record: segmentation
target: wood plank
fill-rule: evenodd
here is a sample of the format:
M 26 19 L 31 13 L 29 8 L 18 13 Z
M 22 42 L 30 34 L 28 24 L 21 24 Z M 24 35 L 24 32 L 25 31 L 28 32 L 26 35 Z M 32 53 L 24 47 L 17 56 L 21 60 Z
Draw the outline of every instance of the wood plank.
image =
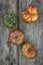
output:
M 20 52 L 19 59 L 19 65 L 43 65 L 43 43 L 42 45 L 43 41 L 43 15 L 41 14 L 43 11 L 42 6 L 43 8 L 42 4 L 43 6 L 42 0 L 39 2 L 36 0 L 31 0 L 33 1 L 29 0 L 19 0 L 19 13 L 24 10 L 27 6 L 27 5 L 32 4 L 38 7 L 40 15 L 39 13 L 39 20 L 37 22 L 30 24 L 28 24 L 24 22 L 23 21 L 20 16 L 19 19 L 19 24 L 20 30 L 22 30 L 25 34 L 25 43 L 27 41 L 28 43 L 28 41 L 32 42 L 32 43 L 35 47 L 37 51 L 37 57 L 31 60 L 25 58 L 21 56 L 21 50 L 19 48 L 19 54 Z M 31 3 L 28 2 L 32 1 L 31 2 Z
M 7 46 L 8 34 L 9 34 L 9 30 L 3 26 L 3 21 L 2 21 L 2 10 L 3 10 L 3 14 L 5 14 L 7 11 L 6 11 L 6 1 L 4 2 L 2 0 L 0 0 L 1 1 L 0 4 L 3 4 L 2 6 L 3 6 L 3 7 L 0 7 L 2 9 L 0 10 L 0 65 L 8 65 L 8 63 L 5 61 L 5 58 L 7 55 L 9 50 Z M 3 8 L 4 7 L 4 8 Z
M 0 49 L 2 49 L 2 50 L 0 50 L 0 54 L 1 56 L 0 56 L 0 65 L 9 65 L 9 62 L 4 59 L 8 56 L 9 53 L 9 48 L 8 49 L 7 42 L 8 42 L 9 34 L 10 33 L 10 30 L 6 28 L 6 27 L 3 25 L 3 22 L 1 17 L 2 15 L 0 15 L 0 22 L 1 24 L 0 24 L 0 44 L 1 44 L 1 46 Z M 16 3 L 18 2 L 16 0 L 10 0 L 7 2 L 7 0 L 1 0 L 1 4 L 7 4 L 7 5 L 10 4 L 10 9 L 7 9 L 7 11 L 6 11 L 6 8 L 4 13 L 9 11 L 8 10 L 11 12 L 15 14 L 17 14 L 17 7 L 16 7 Z M 11 55 L 13 55 L 11 56 L 11 61 L 13 61 L 14 58 L 14 64 L 13 65 L 17 65 L 17 47 L 15 45 L 11 44 Z M 16 28 L 11 30 L 11 31 L 17 29 L 17 27 L 18 25 L 17 25 Z M 1 61 L 1 59 L 3 60 Z M 1 52 L 3 52 L 1 53 Z M 2 54 L 2 53 L 4 53 Z M 3 63 L 2 63 L 3 62 Z

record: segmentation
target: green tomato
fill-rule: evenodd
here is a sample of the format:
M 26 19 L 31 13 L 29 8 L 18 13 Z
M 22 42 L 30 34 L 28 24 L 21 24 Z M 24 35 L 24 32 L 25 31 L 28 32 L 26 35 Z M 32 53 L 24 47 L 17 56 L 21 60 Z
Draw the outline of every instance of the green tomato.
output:
M 16 14 L 9 13 L 5 15 L 4 14 L 3 19 L 4 25 L 9 28 L 15 28 L 16 26 L 17 20 L 18 22 L 17 16 L 14 15 Z

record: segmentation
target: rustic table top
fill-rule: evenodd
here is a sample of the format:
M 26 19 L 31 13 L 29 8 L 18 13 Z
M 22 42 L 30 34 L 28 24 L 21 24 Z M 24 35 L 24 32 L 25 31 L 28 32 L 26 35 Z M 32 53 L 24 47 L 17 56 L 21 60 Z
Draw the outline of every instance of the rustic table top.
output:
M 37 22 L 30 24 L 28 24 L 22 21 L 22 20 L 19 16 L 19 29 L 25 33 L 25 43 L 27 41 L 28 43 L 28 41 L 32 42 L 32 43 L 35 47 L 37 51 L 37 57 L 33 59 L 30 60 L 25 58 L 21 56 L 21 53 L 20 46 L 18 47 L 19 51 L 19 65 L 43 65 L 43 0 L 19 0 L 19 15 L 21 11 L 22 12 L 29 4 L 32 4 L 38 7 L 39 13 L 39 18 Z M 7 58 L 5 57 L 8 57 L 9 53 L 9 49 L 7 45 L 9 35 L 10 31 L 9 29 L 8 29 L 3 25 L 2 16 L 4 14 L 9 11 L 7 9 L 6 11 L 6 6 L 3 14 L 1 11 L 0 16 L 0 65 L 9 65 L 9 61 L 5 59 Z M 9 10 L 14 13 L 17 14 L 17 0 L 7 0 L 9 1 L 5 0 L 0 0 L 1 5 L 2 4 L 6 4 L 7 6 L 9 2 L 10 6 L 10 9 Z M 12 63 L 12 59 L 14 61 L 13 65 L 18 65 L 18 59 L 17 50 L 17 46 L 16 46 L 12 44 L 11 45 L 11 58 L 10 56 L 11 60 Z M 2 14 L 1 15 L 1 13 L 2 13 Z M 17 25 L 18 27 L 18 24 Z M 17 30 L 17 27 L 16 28 Z

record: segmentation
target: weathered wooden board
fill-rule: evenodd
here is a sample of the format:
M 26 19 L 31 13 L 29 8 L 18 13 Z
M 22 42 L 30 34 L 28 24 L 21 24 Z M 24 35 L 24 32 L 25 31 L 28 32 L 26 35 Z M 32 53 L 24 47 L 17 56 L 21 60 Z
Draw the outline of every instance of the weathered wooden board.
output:
M 39 11 L 39 20 L 37 22 L 30 24 L 28 24 L 24 22 L 23 21 L 19 16 L 19 26 L 20 30 L 22 30 L 25 34 L 25 43 L 27 41 L 28 43 L 28 41 L 32 42 L 32 43 L 35 47 L 37 51 L 37 57 L 31 60 L 25 58 L 21 56 L 21 51 L 19 46 L 19 65 L 43 65 L 43 0 L 38 0 L 40 1 L 36 0 L 19 0 L 19 13 L 25 9 L 29 4 L 32 4 L 38 7 Z M 3 22 L 1 16 L 2 16 L 0 13 L 0 65 L 9 65 L 9 62 L 5 60 L 6 57 L 9 53 L 9 48 L 7 47 L 7 43 L 9 35 L 9 32 L 10 30 L 6 28 L 3 24 Z M 17 3 L 16 5 L 17 1 L 18 0 L 0 0 L 0 4 L 7 4 L 8 6 L 8 2 L 10 4 L 10 8 L 9 10 L 7 8 L 7 12 L 5 7 L 5 12 L 4 13 L 8 12 L 10 9 L 10 13 L 11 12 L 12 12 L 16 14 L 17 14 Z M 17 46 L 13 45 L 11 45 L 11 55 L 12 53 L 11 59 L 12 61 L 15 57 L 16 61 L 16 63 L 15 61 L 13 65 L 17 65 L 17 60 L 18 62 L 17 55 Z M 17 27 L 16 28 L 17 30 Z
M 19 65 L 43 65 L 43 0 L 19 0 L 19 13 L 23 11 L 28 5 L 32 4 L 38 7 L 39 11 L 39 17 L 38 21 L 34 22 L 36 23 L 28 24 L 24 22 L 23 21 L 20 16 L 19 19 L 19 24 L 20 30 L 22 30 L 25 34 L 25 43 L 27 41 L 28 43 L 28 41 L 32 42 L 32 43 L 35 47 L 37 51 L 37 57 L 31 60 L 25 58 L 21 56 L 21 50 L 19 50 L 20 55 L 19 56 Z
M 0 7 L 1 9 L 0 10 L 2 9 L 4 9 L 2 14 L 2 11 L 0 11 L 1 13 L 0 13 L 0 65 L 9 65 L 9 61 L 8 60 L 6 60 L 6 57 L 8 57 L 8 55 L 11 55 L 11 57 L 10 58 L 12 62 L 14 58 L 14 64 L 13 65 L 17 65 L 17 47 L 11 44 L 11 54 L 9 54 L 9 49 L 7 45 L 8 39 L 9 38 L 10 29 L 8 29 L 3 25 L 2 16 L 3 14 L 5 14 L 5 13 L 9 12 L 9 11 L 12 12 L 12 13 L 17 14 L 17 7 L 16 6 L 17 6 L 17 0 L 0 0 L 0 4 L 2 4 L 6 6 L 7 4 L 8 8 L 7 7 L 4 7 L 4 8 L 3 7 L 2 8 Z M 15 29 L 17 29 L 17 25 Z M 6 10 L 6 9 L 8 9 Z M 8 4 L 9 4 L 9 5 Z M 9 7 L 10 7 L 10 8 Z M 8 8 L 9 8 L 9 9 Z M 17 24 L 18 25 L 18 24 Z

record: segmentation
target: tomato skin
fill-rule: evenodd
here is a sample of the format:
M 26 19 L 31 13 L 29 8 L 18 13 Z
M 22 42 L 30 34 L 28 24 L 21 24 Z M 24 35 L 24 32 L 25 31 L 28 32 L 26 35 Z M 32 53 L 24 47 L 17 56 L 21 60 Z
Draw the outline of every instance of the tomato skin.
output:
M 15 28 L 18 20 L 17 17 L 18 16 L 14 16 L 16 15 L 12 13 L 8 13 L 3 16 L 3 21 L 4 25 L 8 28 Z

